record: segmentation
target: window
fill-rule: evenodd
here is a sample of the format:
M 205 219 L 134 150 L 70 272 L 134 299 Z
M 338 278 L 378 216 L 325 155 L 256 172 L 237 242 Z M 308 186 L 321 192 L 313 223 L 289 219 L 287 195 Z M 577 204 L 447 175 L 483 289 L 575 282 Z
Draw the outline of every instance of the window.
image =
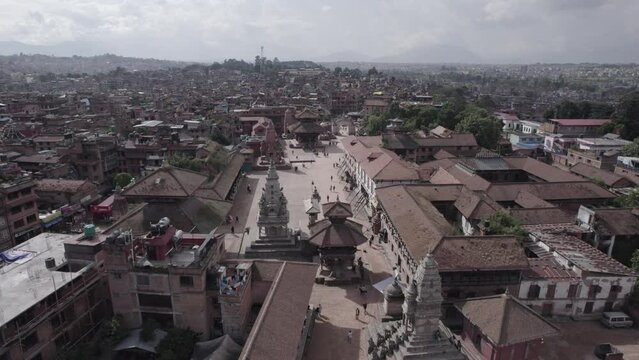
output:
M 25 225 L 24 220 L 20 219 L 22 220 L 15 221 L 14 224 L 14 228 L 19 228 L 24 226 Z
M 569 287 L 568 292 L 568 296 L 569 298 L 573 298 L 577 295 L 577 291 L 578 287 L 576 284 L 571 284 Z
M 13 215 L 17 214 L 21 212 L 21 206 L 15 206 L 11 208 L 11 214 L 13 214 Z
M 27 202 L 24 206 L 23 205 L 24 209 L 29 209 L 33 207 L 34 206 L 34 202 L 32 200 L 31 202 Z
M 540 287 L 537 285 L 531 285 L 529 288 L 528 294 L 528 298 L 531 299 L 535 299 L 539 297 L 540 293 Z
M 139 306 L 144 307 L 156 307 L 167 308 L 171 309 L 172 305 L 171 296 L 169 295 L 164 295 L 142 294 L 138 294 Z
M 15 191 L 17 192 L 10 193 L 7 195 L 9 196 L 7 196 L 9 200 L 13 200 L 18 198 L 19 196 L 19 192 Z
M 149 276 L 147 275 L 136 275 L 136 281 L 138 286 L 143 285 L 141 286 L 146 286 L 150 285 Z
M 565 305 L 565 309 L 567 310 L 572 309 L 573 305 L 570 303 L 569 303 Z
M 194 282 L 193 281 L 193 277 L 191 276 L 180 276 L 180 286 L 185 287 L 193 287 Z
M 23 195 L 27 195 L 31 194 L 32 191 L 31 188 L 26 188 L 22 190 L 21 189 L 21 194 Z
M 27 217 L 27 223 L 32 223 L 36 221 L 36 219 L 37 219 L 35 214 L 32 214 Z
M 622 287 L 618 285 L 612 285 L 610 289 L 609 298 L 617 298 L 619 293 L 622 291 Z
M 599 294 L 601 291 L 601 286 L 597 285 L 593 285 L 589 288 L 588 297 L 591 298 L 595 298 L 597 294 Z
M 34 330 L 33 332 L 26 336 L 21 339 L 21 344 L 24 349 L 29 349 L 36 345 L 37 344 L 39 340 L 38 338 L 37 331 Z
M 553 285 L 548 285 L 546 294 L 546 298 L 549 299 L 554 299 L 556 287 L 556 285 L 552 284 Z

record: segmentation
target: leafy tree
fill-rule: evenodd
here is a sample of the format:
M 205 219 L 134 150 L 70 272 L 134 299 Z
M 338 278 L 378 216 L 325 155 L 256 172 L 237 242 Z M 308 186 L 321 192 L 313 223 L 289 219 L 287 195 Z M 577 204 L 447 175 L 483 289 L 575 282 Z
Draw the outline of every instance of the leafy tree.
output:
M 633 139 L 639 137 L 639 91 L 634 91 L 623 96 L 617 106 L 613 115 L 613 121 L 620 126 L 621 134 L 625 139 Z
M 630 192 L 630 193 L 626 195 L 626 194 L 621 195 L 614 199 L 614 204 L 618 207 L 630 208 L 639 207 L 639 190 L 635 189 Z
M 459 116 L 461 119 L 455 128 L 458 132 L 474 134 L 480 146 L 490 149 L 495 149 L 501 136 L 502 124 L 498 119 L 493 116 L 489 115 L 485 109 L 474 107 L 467 107 Z
M 491 96 L 487 95 L 481 95 L 478 99 L 476 103 L 477 106 L 485 109 L 488 111 L 492 111 L 496 109 L 497 105 L 494 101 Z
M 213 126 L 210 137 L 211 139 L 212 140 L 222 145 L 227 146 L 225 145 L 230 145 L 231 143 L 230 139 L 225 135 L 223 133 L 217 126 Z
M 168 158 L 168 163 L 172 166 L 176 167 L 190 170 L 195 171 L 200 171 L 202 167 L 202 162 L 196 159 L 190 158 L 185 155 L 181 153 L 177 153 L 172 156 Z
M 393 118 L 399 117 L 401 114 L 401 110 L 398 103 L 394 101 L 390 104 L 389 109 L 389 116 Z
M 622 152 L 623 155 L 626 156 L 638 157 L 639 155 L 639 137 L 634 139 L 632 143 L 627 145 L 623 147 Z
M 487 219 L 486 233 L 489 235 L 513 235 L 520 239 L 524 239 L 528 236 L 528 232 L 519 224 L 519 222 L 506 212 L 502 210 L 500 210 Z
M 639 249 L 636 249 L 633 253 L 631 260 L 631 266 L 634 271 L 639 272 Z
M 198 339 L 198 334 L 190 329 L 173 328 L 168 331 L 166 336 L 162 339 L 156 348 L 158 360 L 189 360 L 193 351 L 194 346 Z
M 457 109 L 453 103 L 445 103 L 438 113 L 437 120 L 438 124 L 449 129 L 454 129 L 459 122 L 458 113 Z
M 119 173 L 114 176 L 114 183 L 116 187 L 124 188 L 130 184 L 133 178 L 131 174 L 127 173 Z
M 151 319 L 149 319 L 142 324 L 142 328 L 140 334 L 140 339 L 146 342 L 152 341 L 155 337 L 155 333 L 154 333 L 157 328 L 159 328 L 159 324 L 155 320 Z
M 363 128 L 364 132 L 369 136 L 373 136 L 380 135 L 385 129 L 388 124 L 387 118 L 385 116 L 377 115 L 370 115 L 367 119 L 366 124 Z
M 368 76 L 378 75 L 379 72 L 378 71 L 375 67 L 374 66 L 368 70 Z
M 334 75 L 339 76 L 342 72 L 342 68 L 338 66 L 334 68 Z

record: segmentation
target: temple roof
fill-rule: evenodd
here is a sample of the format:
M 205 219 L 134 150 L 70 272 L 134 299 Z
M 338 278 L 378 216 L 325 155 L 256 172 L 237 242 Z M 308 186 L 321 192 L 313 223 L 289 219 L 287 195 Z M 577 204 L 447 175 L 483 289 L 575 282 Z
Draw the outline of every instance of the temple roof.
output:
M 355 247 L 368 241 L 362 232 L 362 225 L 349 219 L 342 223 L 332 223 L 329 219 L 324 219 L 308 227 L 311 233 L 309 240 L 310 243 L 319 247 L 320 248 L 336 248 Z

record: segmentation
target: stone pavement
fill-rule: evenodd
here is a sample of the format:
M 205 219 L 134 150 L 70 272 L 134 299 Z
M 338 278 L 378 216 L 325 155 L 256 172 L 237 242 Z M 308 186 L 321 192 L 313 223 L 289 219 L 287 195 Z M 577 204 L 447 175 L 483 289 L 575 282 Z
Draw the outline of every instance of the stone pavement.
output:
M 322 304 L 322 316 L 316 323 L 311 340 L 307 349 L 307 360 L 350 359 L 367 359 L 368 340 L 365 329 L 369 322 L 379 318 L 382 311 L 383 295 L 371 286 L 391 276 L 393 272 L 382 252 L 382 247 L 376 244 L 371 247 L 368 242 L 359 247 L 356 257 L 362 257 L 366 271 L 364 281 L 368 290 L 365 295 L 361 295 L 358 289 L 359 284 L 333 287 L 315 284 L 310 300 L 313 305 Z M 286 148 L 287 160 L 314 160 L 314 162 L 292 164 L 298 167 L 298 171 L 292 170 L 278 171 L 280 183 L 287 198 L 290 217 L 289 226 L 308 234 L 308 218 L 304 211 L 304 200 L 311 197 L 313 186 L 317 186 L 323 204 L 328 194 L 330 202 L 338 197 L 343 201 L 347 200 L 348 193 L 344 191 L 345 183 L 339 180 L 338 169 L 332 165 L 339 162 L 344 153 L 340 143 L 326 147 L 329 156 L 316 155 L 309 151 Z M 240 185 L 230 215 L 239 217 L 239 222 L 234 225 L 236 234 L 227 234 L 225 238 L 228 252 L 241 253 L 259 236 L 256 227 L 259 210 L 258 206 L 267 171 L 249 173 Z M 370 238 L 370 225 L 364 212 L 359 212 L 355 220 L 363 224 L 366 238 Z M 250 228 L 249 234 L 242 239 L 241 231 L 246 227 Z M 353 331 L 353 338 L 351 344 L 347 340 L 348 329 Z M 230 232 L 230 225 L 225 225 L 218 229 L 222 232 Z M 361 309 L 359 319 L 354 318 L 357 306 Z M 362 305 L 368 303 L 368 314 L 364 313 Z M 251 184 L 251 194 L 246 191 L 246 184 Z M 335 190 L 330 190 L 330 186 L 335 186 Z

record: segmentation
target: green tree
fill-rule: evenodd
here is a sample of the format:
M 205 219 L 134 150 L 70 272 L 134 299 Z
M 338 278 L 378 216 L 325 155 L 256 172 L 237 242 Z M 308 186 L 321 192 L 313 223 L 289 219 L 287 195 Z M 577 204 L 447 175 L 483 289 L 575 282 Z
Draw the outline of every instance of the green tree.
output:
M 618 207 L 629 208 L 639 207 L 639 190 L 633 189 L 630 193 L 621 195 L 614 199 L 613 204 Z
M 445 103 L 438 113 L 437 120 L 437 124 L 438 124 L 449 129 L 454 129 L 459 121 L 458 115 L 459 113 L 456 107 L 453 103 Z
M 336 68 L 335 66 L 333 73 L 335 74 L 333 75 L 339 76 L 342 72 L 343 69 L 341 67 L 337 66 Z
M 399 106 L 399 103 L 395 101 L 394 101 L 390 104 L 389 109 L 389 116 L 393 118 L 395 118 L 401 116 L 401 110 Z
M 511 235 L 516 236 L 519 240 L 524 239 L 528 236 L 528 232 L 519 224 L 519 222 L 506 212 L 502 210 L 500 210 L 487 219 L 486 232 L 489 235 Z
M 615 123 L 619 125 L 623 137 L 627 139 L 633 139 L 639 137 L 639 91 L 634 91 L 623 96 L 616 108 L 612 118 Z
M 631 260 L 631 266 L 634 271 L 639 272 L 639 249 L 636 249 L 633 253 Z
M 491 96 L 487 95 L 481 95 L 478 99 L 476 103 L 477 106 L 485 109 L 488 111 L 492 111 L 496 109 L 497 105 L 494 101 Z
M 368 76 L 378 75 L 379 72 L 378 71 L 375 67 L 374 66 L 368 70 Z
M 374 136 L 379 135 L 383 132 L 388 124 L 387 118 L 385 116 L 377 115 L 370 115 L 367 119 L 366 124 L 363 129 L 366 135 L 370 136 Z
M 639 155 L 639 137 L 634 139 L 632 143 L 627 145 L 623 147 L 622 152 L 623 155 L 626 156 L 638 157 Z
M 130 184 L 133 178 L 131 174 L 127 173 L 119 173 L 114 176 L 113 180 L 116 187 L 124 188 Z
M 485 109 L 474 107 L 467 107 L 459 116 L 461 119 L 455 128 L 456 131 L 463 133 L 470 133 L 474 134 L 479 145 L 489 149 L 496 149 L 502 130 L 502 122 L 493 116 L 489 115 Z
M 194 346 L 198 339 L 198 334 L 190 329 L 173 328 L 168 331 L 166 336 L 162 339 L 156 348 L 158 360 L 190 360 Z
M 181 153 L 175 153 L 174 155 L 168 158 L 169 165 L 179 168 L 186 169 L 194 171 L 200 171 L 202 167 L 202 162 L 196 159 L 190 158 L 185 155 Z

